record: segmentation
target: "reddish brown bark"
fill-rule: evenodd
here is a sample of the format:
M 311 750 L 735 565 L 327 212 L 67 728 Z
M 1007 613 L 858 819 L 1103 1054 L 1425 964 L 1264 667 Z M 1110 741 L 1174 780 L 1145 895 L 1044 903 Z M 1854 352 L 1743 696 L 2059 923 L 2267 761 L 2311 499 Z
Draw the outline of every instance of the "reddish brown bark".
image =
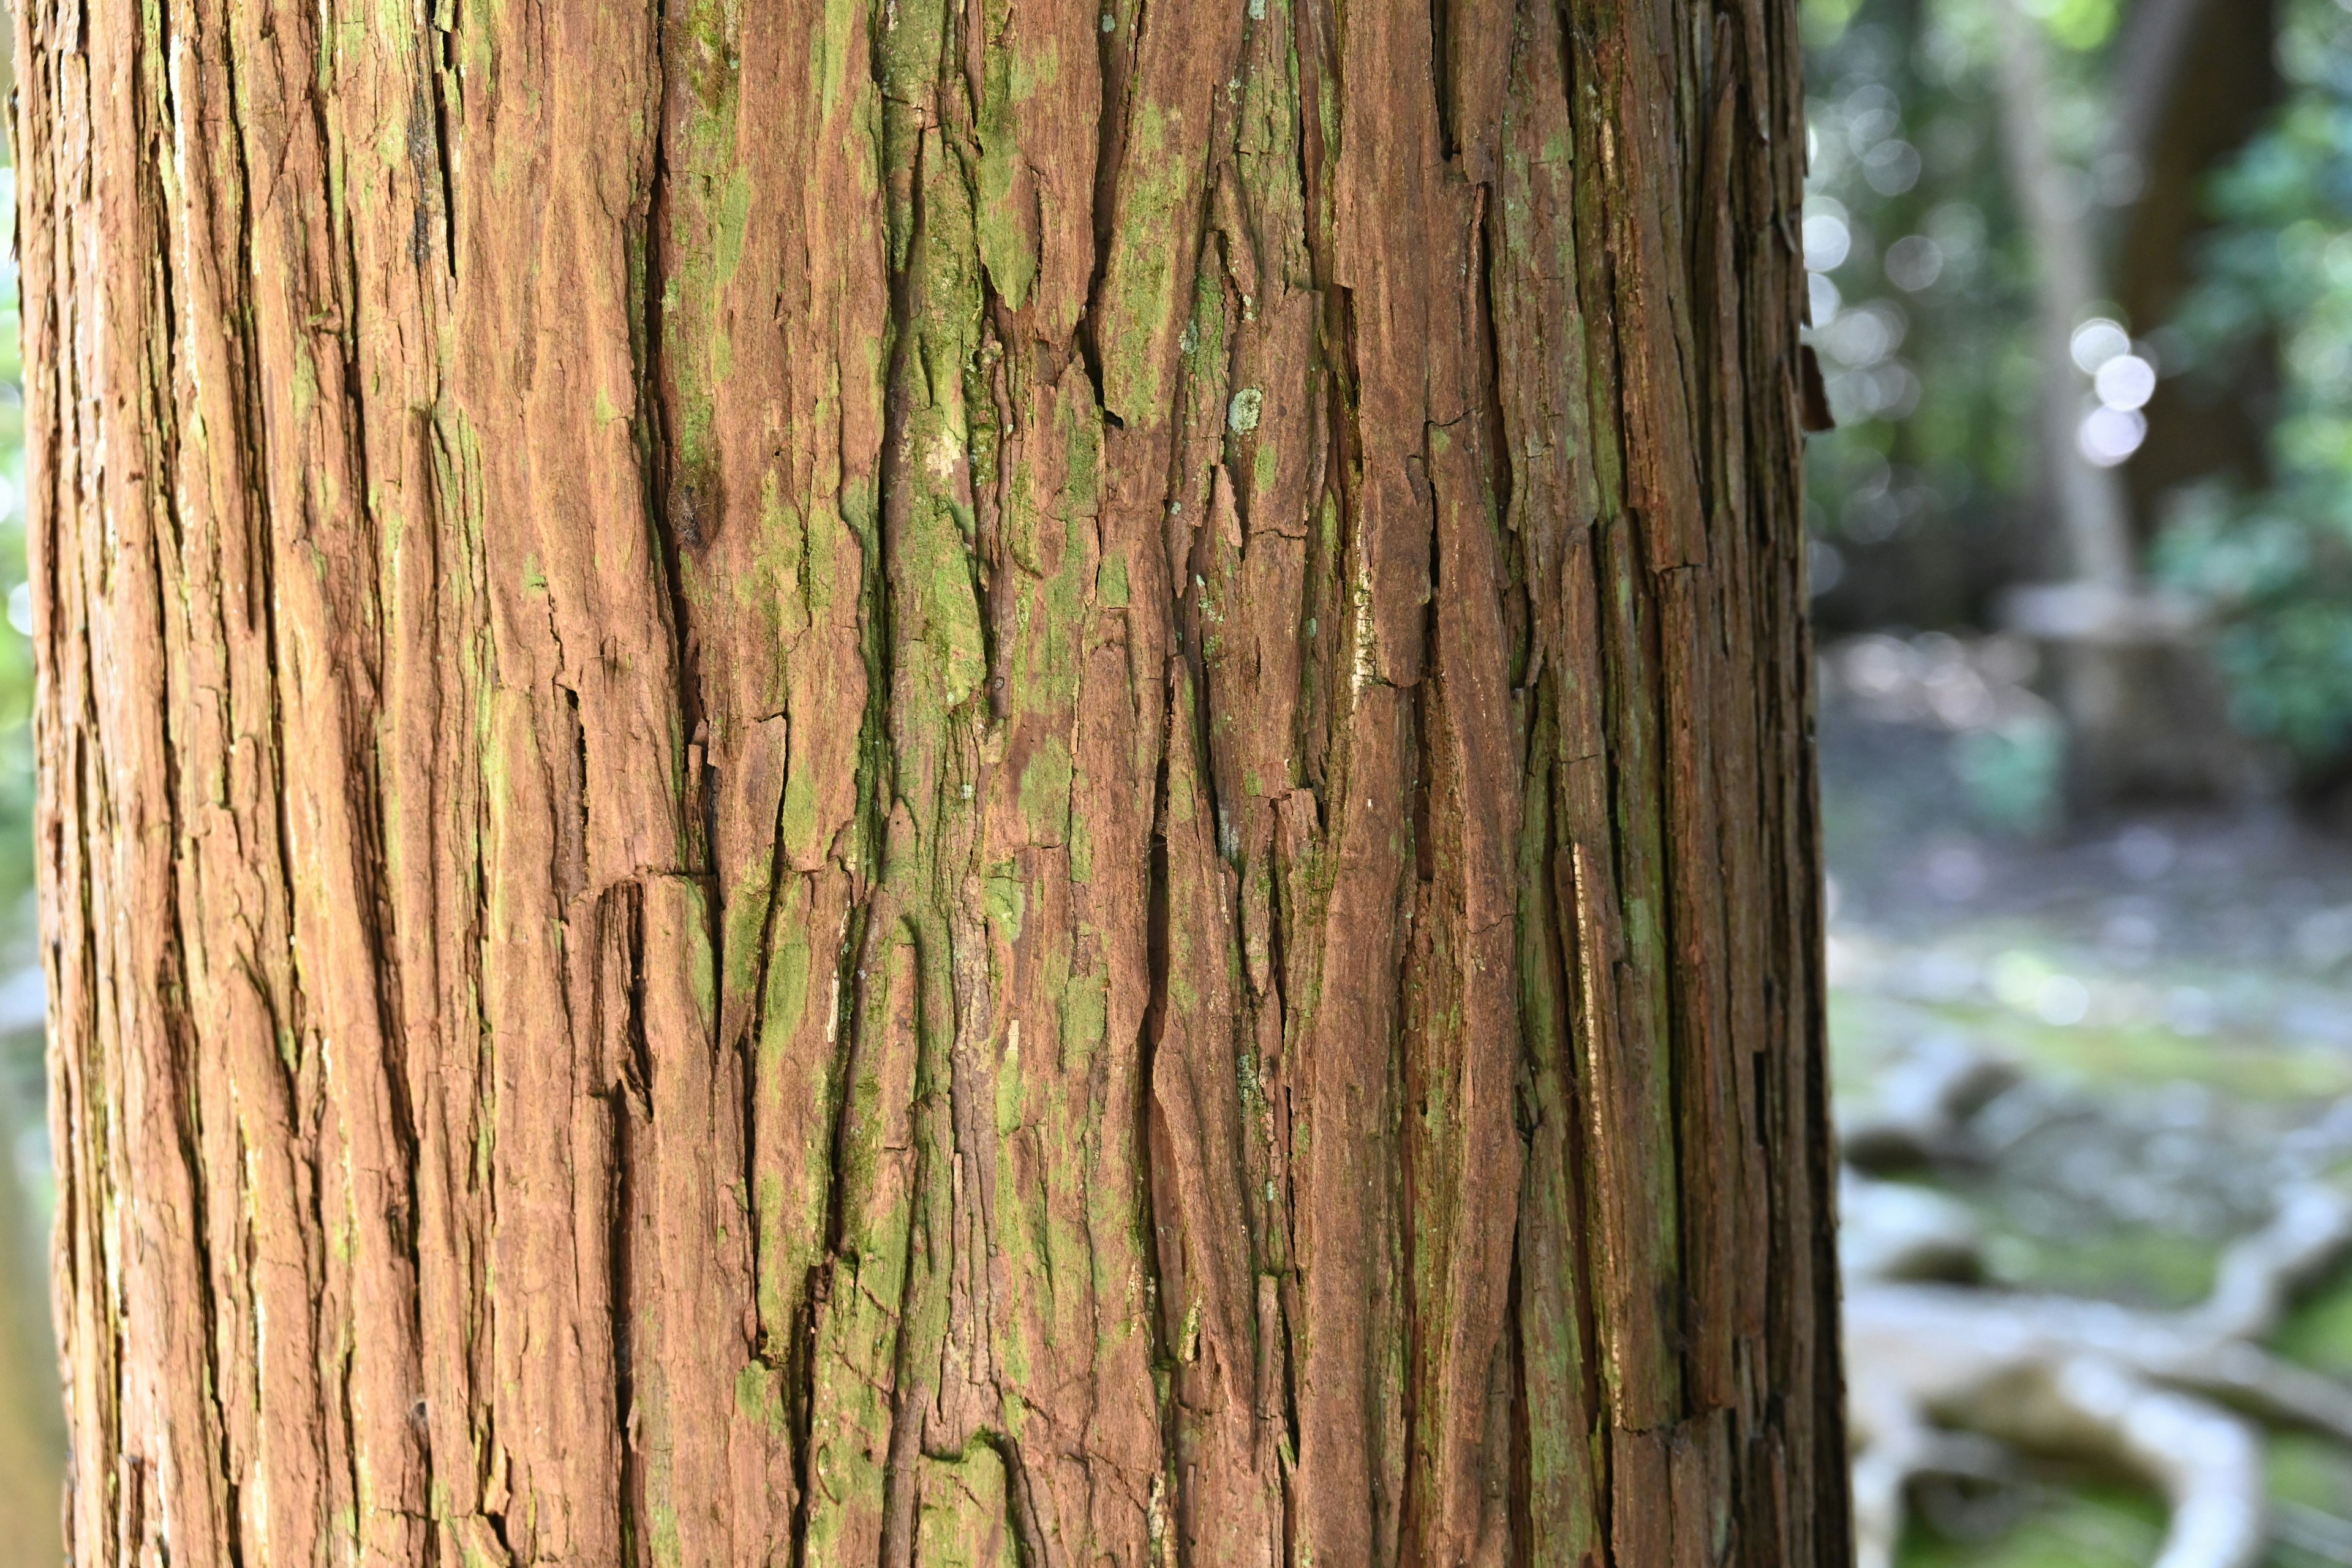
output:
M 1790 6 L 1237 0 L 341 4 L 26 9 L 19 125 L 48 933 L 76 1561 L 92 1563 L 1814 1563 L 1845 1554 L 1796 478 L 1799 101 Z

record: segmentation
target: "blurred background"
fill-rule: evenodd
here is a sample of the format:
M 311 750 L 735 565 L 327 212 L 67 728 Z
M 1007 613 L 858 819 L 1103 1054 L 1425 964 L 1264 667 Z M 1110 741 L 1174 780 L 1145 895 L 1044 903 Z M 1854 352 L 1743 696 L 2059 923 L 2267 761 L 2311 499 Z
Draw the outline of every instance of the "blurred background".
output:
M 59 1515 L 65 1436 L 51 1333 L 47 1242 L 54 1196 L 46 1115 L 43 1022 L 45 993 L 37 950 L 32 874 L 31 618 L 25 560 L 24 455 L 14 180 L 4 131 L 0 131 L 0 599 L 5 602 L 0 626 L 0 1561 L 42 1568 L 62 1562 Z M 0 100 L 14 101 L 13 62 L 9 49 L 0 47 Z M 0 3 L 0 29 L 13 37 L 13 7 Z
M 2352 0 L 1803 0 L 1811 167 L 1801 228 L 1813 344 L 1836 426 L 1808 443 L 1807 507 L 1818 643 L 1834 1083 L 1848 1167 L 1844 1201 L 1861 1490 L 1895 1502 L 1865 1522 L 1865 1543 L 1902 1565 L 2148 1564 L 2166 1548 L 2166 1475 L 2229 1473 L 2262 1518 L 2265 1556 L 2175 1551 L 2170 1568 L 2352 1563 L 2352 1205 L 2326 1194 L 2352 1191 Z M 30 679 L 14 261 L 0 265 L 0 1535 L 9 1562 L 56 1563 L 61 1430 L 47 1341 L 45 1239 L 51 1205 L 30 879 Z M 2217 1366 L 2269 1368 L 2190 1406 L 2072 1397 L 2063 1372 L 2088 1357 L 2120 1368 L 2126 1391 L 2182 1382 L 2164 1346 Z
M 2171 1564 L 2352 1563 L 2352 1270 L 2343 1270 L 2352 1145 L 2352 0 L 1803 0 L 1811 168 L 1802 226 L 1813 343 L 1837 427 L 1808 443 L 1807 505 L 1819 654 L 1833 1068 L 1844 1152 L 1851 1382 L 1861 1440 L 1908 1439 L 1877 1544 L 1902 1564 L 2148 1564 L 2166 1546 L 2165 1469 L 2199 1449 L 2165 1420 L 2206 1420 L 2199 1473 L 2221 1475 L 2267 1520 L 2255 1557 L 2176 1539 Z M 2159 1362 L 2187 1344 L 2202 1363 L 2262 1372 L 2191 1406 L 2072 1398 L 2067 1368 L 2097 1360 L 2138 1392 L 2182 1381 Z M 2268 1268 L 2269 1296 L 2238 1313 L 2216 1284 Z M 1906 1296 L 1890 1276 L 1952 1282 Z

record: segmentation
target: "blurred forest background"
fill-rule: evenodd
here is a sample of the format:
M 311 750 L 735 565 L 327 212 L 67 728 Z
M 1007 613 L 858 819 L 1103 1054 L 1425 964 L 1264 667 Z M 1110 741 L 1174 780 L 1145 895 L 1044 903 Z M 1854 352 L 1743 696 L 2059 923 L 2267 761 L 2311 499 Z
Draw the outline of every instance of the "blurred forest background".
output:
M 1961 1281 L 1957 1322 L 1993 1333 L 2063 1320 L 2049 1300 L 2114 1302 L 2118 1324 L 2179 1325 L 2212 1312 L 2228 1249 L 2273 1226 L 2305 1184 L 2344 1181 L 2352 1141 L 2352 0 L 1803 0 L 1812 154 L 1803 224 L 1811 328 L 1836 429 L 1811 437 L 1806 456 L 1831 912 L 1832 1044 L 1846 1142 L 1849 1302 L 1865 1302 L 1880 1220 L 1939 1206 L 1946 1247 L 1920 1272 Z M 2052 1384 L 2018 1378 L 1931 1414 L 2005 1443 L 1951 1448 L 1909 1485 L 1892 1556 L 1904 1564 L 2147 1564 L 2163 1550 L 2167 1515 L 2145 1431 L 2031 1408 Z M 2318 1417 L 2247 1426 L 2272 1563 L 2352 1563 L 2352 1429 L 2340 1384 L 2317 1384 Z M 2294 1368 L 2352 1379 L 2352 1291 L 2324 1245 L 2256 1334 Z M 1857 1337 L 1850 1364 L 1858 1409 L 1901 1369 Z M 2254 1559 L 2186 1553 L 2179 1568 Z
M 47 1289 L 47 1236 L 52 1200 L 43 1052 L 44 981 L 38 960 L 32 877 L 31 619 L 25 556 L 25 477 L 14 181 L 5 143 L 0 148 L 0 600 L 5 603 L 0 628 L 0 1560 L 38 1568 L 62 1561 L 59 1497 L 65 1444 Z M 7 51 L 0 51 L 0 93 L 14 100 L 13 68 Z M 13 8 L 0 5 L 0 22 L 13 37 Z
M 2272 1224 L 2283 1192 L 2352 1172 L 2352 0 L 1801 0 L 1809 68 L 1811 172 L 1801 227 L 1813 344 L 1834 425 L 1806 453 L 1831 915 L 1832 1030 L 1841 1120 L 1852 1130 L 1853 1214 L 1889 1190 L 1936 1204 L 1964 1236 L 1937 1269 L 1989 1304 L 2059 1295 L 2160 1314 L 2205 1300 L 2229 1245 Z M 60 1430 L 47 1348 L 44 1244 L 50 1198 L 30 876 L 29 631 L 13 261 L 0 267 L 0 1556 L 55 1563 Z M 2007 1447 L 1916 1480 L 1894 1558 L 1909 1566 L 2147 1563 L 2158 1553 L 2167 1512 L 2147 1468 L 2094 1440 Z M 2352 1445 L 2309 1420 L 2268 1430 L 2261 1448 L 2273 1563 L 2352 1563 Z M 2317 1272 L 2269 1342 L 2294 1364 L 2352 1381 L 2352 1277 Z

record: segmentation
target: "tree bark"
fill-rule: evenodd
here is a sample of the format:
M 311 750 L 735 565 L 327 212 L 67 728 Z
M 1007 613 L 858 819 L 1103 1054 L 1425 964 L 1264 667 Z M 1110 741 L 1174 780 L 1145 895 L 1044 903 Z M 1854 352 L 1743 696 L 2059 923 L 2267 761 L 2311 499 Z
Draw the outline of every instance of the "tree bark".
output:
M 394 3 L 28 5 L 17 38 L 46 933 L 60 1184 L 58 1283 L 73 1437 L 70 1550 L 88 1564 L 1835 1563 L 1846 1554 L 1796 455 L 1801 99 L 1792 5 L 1287 0 Z

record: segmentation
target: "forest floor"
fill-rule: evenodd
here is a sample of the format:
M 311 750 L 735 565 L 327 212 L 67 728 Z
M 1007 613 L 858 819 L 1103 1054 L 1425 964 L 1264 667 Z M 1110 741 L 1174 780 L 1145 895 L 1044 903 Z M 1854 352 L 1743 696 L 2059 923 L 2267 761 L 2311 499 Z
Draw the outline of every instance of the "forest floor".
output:
M 2063 826 L 2032 827 L 2039 807 L 2016 777 L 2035 768 L 2032 702 L 1938 639 L 1871 639 L 1826 657 L 1822 720 L 1823 823 L 1830 877 L 1831 1035 L 1838 1103 L 1857 1113 L 1892 1067 L 1922 1052 L 1964 1048 L 2011 1062 L 2021 1078 L 1979 1116 L 1979 1156 L 1910 1173 L 1965 1201 L 1983 1226 L 1984 1287 L 2081 1295 L 2148 1307 L 2189 1306 L 2210 1290 L 2220 1248 L 2264 1223 L 2283 1185 L 2315 1174 L 2352 1179 L 2352 840 L 2320 833 L 2283 807 L 2121 814 Z M 2155 1557 L 2164 1518 L 2156 1495 L 2127 1479 L 2038 1460 L 1998 1497 L 1918 1496 L 1900 1557 L 1906 1568 L 2032 1568 L 2148 1563 Z M 2274 1430 L 2268 1445 L 2277 1568 L 2352 1562 L 2352 1450 L 2316 1436 Z M 2352 1267 L 2306 1297 L 2273 1345 L 2288 1356 L 2352 1381 Z

